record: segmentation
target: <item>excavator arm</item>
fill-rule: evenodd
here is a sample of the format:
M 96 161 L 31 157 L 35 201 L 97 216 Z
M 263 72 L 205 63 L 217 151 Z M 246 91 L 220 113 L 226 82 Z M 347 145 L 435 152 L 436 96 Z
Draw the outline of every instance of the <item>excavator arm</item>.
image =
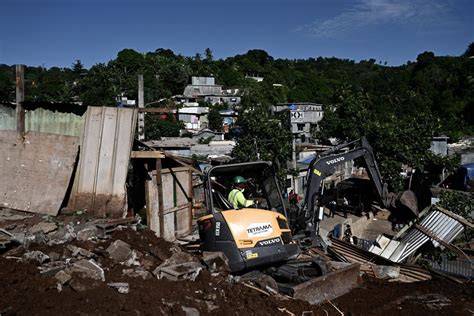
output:
M 383 206 L 387 208 L 394 205 L 395 198 L 395 194 L 389 193 L 387 184 L 383 182 L 374 154 L 370 145 L 364 137 L 359 140 L 340 145 L 330 150 L 323 153 L 312 160 L 309 166 L 307 181 L 307 188 L 303 205 L 305 221 L 313 231 L 316 227 L 317 217 L 317 209 L 320 205 L 321 190 L 322 182 L 325 178 L 335 173 L 337 166 L 361 157 L 365 160 L 368 173 L 375 187 Z M 354 147 L 348 151 L 341 152 L 342 148 Z M 355 144 L 360 144 L 360 146 L 354 148 Z M 405 205 L 411 209 L 413 205 Z

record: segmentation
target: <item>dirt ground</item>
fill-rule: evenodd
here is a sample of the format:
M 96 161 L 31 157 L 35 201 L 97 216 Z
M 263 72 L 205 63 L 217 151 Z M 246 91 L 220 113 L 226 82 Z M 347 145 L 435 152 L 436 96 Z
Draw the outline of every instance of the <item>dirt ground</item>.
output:
M 459 285 L 443 279 L 434 279 L 430 281 L 407 284 L 395 283 L 364 277 L 360 279 L 360 286 L 344 296 L 318 306 L 313 306 L 306 302 L 278 296 L 269 296 L 240 283 L 232 284 L 225 273 L 212 273 L 205 269 L 201 271 L 195 281 L 172 281 L 158 278 L 150 273 L 158 266 L 171 257 L 174 252 L 184 251 L 175 245 L 155 236 L 153 232 L 146 229 L 137 231 L 129 228 L 115 231 L 109 239 L 97 239 L 82 241 L 75 239 L 69 242 L 60 244 L 30 244 L 27 250 L 21 245 L 0 255 L 0 279 L 3 283 L 0 287 L 0 315 L 48 315 L 63 314 L 100 315 L 120 314 L 131 315 L 203 315 L 342 315 L 364 315 L 368 314 L 381 315 L 430 315 L 474 315 L 473 297 L 474 289 L 472 284 Z M 83 275 L 71 273 L 73 278 L 60 287 L 54 275 L 41 275 L 39 268 L 45 264 L 24 260 L 24 252 L 40 251 L 49 256 L 51 261 L 63 262 L 69 265 L 81 257 L 73 254 L 71 245 L 81 248 L 91 253 L 85 254 L 103 268 L 105 275 L 105 281 L 92 279 Z M 128 244 L 137 254 L 138 265 L 149 274 L 149 278 L 133 277 L 123 272 L 130 268 L 119 262 L 112 260 L 105 250 L 116 240 L 120 240 Z M 128 293 L 122 293 L 107 285 L 113 282 L 129 283 Z M 198 261 L 200 257 L 196 255 L 191 255 Z M 19 222 L 14 223 L 18 226 L 24 225 Z

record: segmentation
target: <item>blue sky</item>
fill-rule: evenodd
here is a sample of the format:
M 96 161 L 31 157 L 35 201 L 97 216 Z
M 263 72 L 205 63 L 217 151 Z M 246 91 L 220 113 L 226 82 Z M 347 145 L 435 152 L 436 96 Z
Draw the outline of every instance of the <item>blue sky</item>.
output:
M 424 51 L 432 51 L 437 55 L 460 55 L 474 39 L 474 0 L 238 0 L 14 0 L 0 0 L 0 63 L 11 64 L 21 63 L 32 66 L 69 66 L 78 58 L 88 67 L 113 59 L 122 48 L 131 48 L 141 52 L 153 51 L 158 48 L 168 48 L 183 55 L 192 56 L 209 46 L 217 59 L 244 53 L 251 48 L 263 49 L 276 58 L 338 57 L 358 60 L 372 58 L 393 65 L 399 65 L 415 59 L 418 54 Z

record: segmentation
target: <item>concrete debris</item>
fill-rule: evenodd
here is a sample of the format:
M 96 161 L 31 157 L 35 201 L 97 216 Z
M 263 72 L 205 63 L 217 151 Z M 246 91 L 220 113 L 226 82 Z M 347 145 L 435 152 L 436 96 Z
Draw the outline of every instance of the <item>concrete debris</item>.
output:
M 214 304 L 210 301 L 205 301 L 207 308 L 208 312 L 210 313 L 215 310 L 219 308 L 219 306 Z
M 22 259 L 26 261 L 35 261 L 39 264 L 42 264 L 50 260 L 50 257 L 42 252 L 40 251 L 30 251 L 32 252 L 28 252 L 23 255 Z
M 138 251 L 132 250 L 131 253 L 130 257 L 125 261 L 123 263 L 124 265 L 129 267 L 132 266 L 140 266 L 140 262 L 137 260 L 139 256 L 143 256 L 142 254 L 137 252 Z
M 46 234 L 56 230 L 57 229 L 57 225 L 55 223 L 49 222 L 41 222 L 31 227 L 30 231 L 34 234 L 37 233 L 42 232 Z
M 125 294 L 129 293 L 129 285 L 130 284 L 121 282 L 117 282 L 115 283 L 108 283 L 107 286 L 117 289 L 118 292 L 120 293 Z
M 117 262 L 123 262 L 128 259 L 132 256 L 132 251 L 129 245 L 126 243 L 118 239 L 118 240 L 114 241 L 106 250 L 106 251 L 109 255 L 110 258 Z
M 185 316 L 198 316 L 200 315 L 199 311 L 195 308 L 189 307 L 181 306 L 182 311 L 187 315 Z
M 373 265 L 372 267 L 375 277 L 381 279 L 395 279 L 399 277 L 400 275 L 400 267 L 398 266 L 378 265 Z
M 84 259 L 74 262 L 72 267 L 68 268 L 68 272 L 74 273 L 74 272 L 82 274 L 88 277 L 93 279 L 105 281 L 105 277 L 104 270 L 92 259 L 88 260 Z
M 52 251 L 48 252 L 47 254 L 50 258 L 50 259 L 52 262 L 61 260 L 61 255 L 59 253 Z
M 90 258 L 95 257 L 95 254 L 83 248 L 75 246 L 71 244 L 70 244 L 66 247 L 72 252 L 72 256 L 75 257 L 76 257 L 80 256 L 86 258 Z
M 77 231 L 76 236 L 77 239 L 81 241 L 85 241 L 90 239 L 95 238 L 99 235 L 99 230 L 95 225 L 93 226 L 89 226 Z
M 65 226 L 60 228 L 50 236 L 49 237 L 50 241 L 49 239 L 48 245 L 54 245 L 61 244 L 72 241 L 72 240 L 76 238 L 76 233 L 74 229 L 74 224 L 70 223 Z
M 122 270 L 122 273 L 127 276 L 129 277 L 136 278 L 141 278 L 144 280 L 150 279 L 152 276 L 152 274 L 144 269 L 140 268 L 132 269 L 126 269 Z
M 230 269 L 228 259 L 223 252 L 204 252 L 203 255 L 202 260 L 206 266 L 207 266 L 211 273 L 218 272 L 230 273 Z
M 172 256 L 167 259 L 163 262 L 161 266 L 163 267 L 167 266 L 171 266 L 183 263 L 191 263 L 189 262 L 199 263 L 199 260 L 194 256 L 188 253 L 187 253 L 180 250 L 172 254 Z
M 165 266 L 161 265 L 154 270 L 153 273 L 159 279 L 165 278 L 174 281 L 183 280 L 187 279 L 193 281 L 194 281 L 204 267 L 200 264 L 195 262 L 187 262 L 183 263 L 169 266 Z
M 39 266 L 40 273 L 44 276 L 51 277 L 53 276 L 60 271 L 66 268 L 67 268 L 67 264 L 63 262 L 59 261 L 53 261 L 55 262 L 51 262 L 44 264 L 40 267 Z
M 10 209 L 6 208 L 2 208 L 2 212 L 0 212 L 0 220 L 1 222 L 6 221 L 18 221 L 23 220 L 34 217 L 34 215 L 28 215 L 24 213 Z
M 55 274 L 55 278 L 58 280 L 59 284 L 64 285 L 68 283 L 71 279 L 72 278 L 70 274 L 66 273 L 63 269 Z
M 84 280 L 76 278 L 72 278 L 69 282 L 68 284 L 73 290 L 77 292 L 81 292 L 94 289 L 100 285 L 98 281 L 96 280 Z

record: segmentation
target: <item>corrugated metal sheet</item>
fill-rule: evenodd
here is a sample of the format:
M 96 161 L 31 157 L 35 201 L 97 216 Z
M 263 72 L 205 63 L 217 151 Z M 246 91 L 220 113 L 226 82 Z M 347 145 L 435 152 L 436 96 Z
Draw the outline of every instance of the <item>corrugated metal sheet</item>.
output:
M 66 110 L 62 112 L 58 111 L 45 109 L 41 107 L 38 107 L 31 110 L 25 110 L 25 132 L 29 131 L 40 132 L 72 136 L 81 136 L 84 127 L 85 115 L 81 115 L 70 112 Z M 16 130 L 16 112 L 14 106 L 9 106 L 0 104 L 0 130 Z
M 136 122 L 137 110 L 125 108 L 99 107 L 89 107 L 86 114 L 79 166 L 76 175 L 75 184 L 69 206 L 76 209 L 85 209 L 97 215 L 109 215 L 117 217 L 121 216 L 126 208 L 126 192 L 125 185 L 128 169 L 131 147 L 133 142 Z
M 431 274 L 426 270 L 420 267 L 406 264 L 394 263 L 387 259 L 373 253 L 364 250 L 347 242 L 335 239 L 331 239 L 331 245 L 329 249 L 344 257 L 349 262 L 356 262 L 365 265 L 379 265 L 400 266 L 400 271 L 401 281 L 408 282 L 422 281 L 431 279 Z M 360 270 L 371 272 L 373 275 L 373 271 L 365 267 Z
M 80 136 L 82 133 L 84 128 L 85 116 L 81 116 L 71 113 L 66 113 L 47 110 L 42 108 L 38 108 L 32 111 L 25 111 L 25 131 L 34 131 L 73 136 Z
M 15 109 L 11 107 L 0 104 L 0 130 L 16 130 L 16 120 Z
M 373 253 L 380 253 L 385 257 L 394 262 L 402 262 L 406 259 L 424 244 L 431 240 L 435 247 L 440 246 L 438 239 L 448 244 L 452 242 L 464 229 L 463 224 L 459 221 L 433 207 L 432 210 L 417 222 L 421 228 L 419 229 L 414 226 L 410 228 L 406 234 L 401 239 L 397 241 L 392 240 L 381 248 L 373 245 L 370 250 Z M 437 238 L 433 238 L 425 233 L 427 232 Z

